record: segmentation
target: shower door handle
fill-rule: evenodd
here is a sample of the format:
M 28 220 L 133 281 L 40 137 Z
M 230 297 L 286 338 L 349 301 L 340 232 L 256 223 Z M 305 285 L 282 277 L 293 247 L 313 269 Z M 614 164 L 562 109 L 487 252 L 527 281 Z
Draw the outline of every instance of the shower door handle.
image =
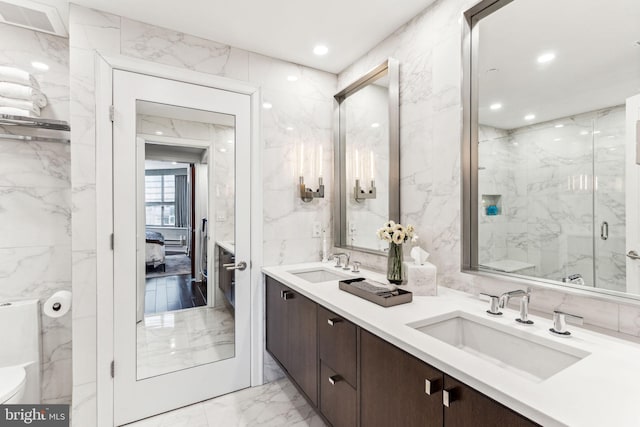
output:
M 608 222 L 604 221 L 603 221 L 601 225 L 601 227 L 600 232 L 601 230 L 600 236 L 602 240 L 606 240 L 608 239 L 609 229 Z
M 224 267 L 228 270 L 236 270 L 243 271 L 246 269 L 247 265 L 247 263 L 243 261 L 237 264 L 233 263 L 223 264 L 223 268 Z

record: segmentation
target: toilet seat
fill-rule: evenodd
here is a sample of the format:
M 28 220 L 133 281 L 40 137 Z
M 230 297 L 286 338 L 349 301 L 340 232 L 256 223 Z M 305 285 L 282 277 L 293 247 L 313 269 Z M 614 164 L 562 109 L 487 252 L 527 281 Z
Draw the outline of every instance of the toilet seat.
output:
M 17 394 L 23 391 L 26 380 L 26 373 L 23 366 L 10 366 L 0 368 L 0 404 L 5 403 L 11 399 Z

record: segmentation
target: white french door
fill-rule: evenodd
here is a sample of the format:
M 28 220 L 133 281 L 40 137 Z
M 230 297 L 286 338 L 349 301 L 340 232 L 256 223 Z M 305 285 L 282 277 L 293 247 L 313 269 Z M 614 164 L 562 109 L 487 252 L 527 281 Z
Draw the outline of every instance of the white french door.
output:
M 120 425 L 250 386 L 250 157 L 250 96 L 228 91 L 124 71 L 113 70 L 113 101 L 115 116 L 113 131 L 114 245 L 114 422 Z M 196 164 L 198 170 L 207 170 L 208 177 L 193 180 L 208 183 L 208 233 L 201 238 L 207 252 L 196 255 L 205 264 L 210 288 L 217 271 L 214 261 L 216 233 L 223 224 L 216 223 L 221 195 L 216 190 L 224 187 L 233 207 L 231 229 L 225 234 L 235 248 L 236 265 L 246 262 L 246 269 L 235 269 L 233 310 L 207 305 L 186 310 L 164 307 L 151 314 L 141 299 L 152 294 L 149 283 L 155 283 L 156 290 L 163 286 L 191 286 L 187 275 L 170 276 L 158 269 L 164 264 L 168 265 L 165 242 L 169 240 L 176 221 L 178 177 L 184 169 L 191 171 Z M 151 216 L 157 219 L 161 237 L 146 237 Z M 145 185 L 145 179 L 150 182 L 162 182 L 162 196 L 153 195 Z M 224 166 L 229 181 L 221 185 L 215 171 Z M 160 250 L 156 258 L 150 258 L 150 247 Z M 196 218 L 195 226 L 200 228 L 202 218 Z M 206 298 L 214 298 L 213 291 Z M 220 158 L 224 154 L 229 161 Z
M 626 245 L 627 257 L 626 264 L 627 292 L 640 295 L 640 223 L 638 219 L 640 215 L 640 154 L 637 150 L 640 150 L 640 94 L 627 98 L 626 105 L 626 218 Z

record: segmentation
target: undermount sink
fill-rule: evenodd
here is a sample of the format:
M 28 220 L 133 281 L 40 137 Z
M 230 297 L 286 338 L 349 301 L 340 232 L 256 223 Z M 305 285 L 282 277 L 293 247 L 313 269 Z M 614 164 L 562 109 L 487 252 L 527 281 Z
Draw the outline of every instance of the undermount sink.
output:
M 412 323 L 407 325 L 419 331 L 509 371 L 537 382 L 543 381 L 574 364 L 590 354 L 582 350 L 534 335 L 528 332 L 500 324 L 460 311 L 456 311 L 432 318 Z
M 348 279 L 353 277 L 331 270 L 322 268 L 315 268 L 317 269 L 307 270 L 302 271 L 290 272 L 295 276 L 311 283 L 318 283 L 339 280 Z

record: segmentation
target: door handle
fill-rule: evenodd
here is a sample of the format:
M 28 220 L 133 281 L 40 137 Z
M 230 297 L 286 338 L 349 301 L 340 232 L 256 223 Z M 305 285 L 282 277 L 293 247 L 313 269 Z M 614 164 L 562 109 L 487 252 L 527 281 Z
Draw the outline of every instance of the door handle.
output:
M 608 223 L 609 222 L 603 221 L 601 225 L 601 230 L 600 236 L 602 240 L 606 240 L 608 239 L 609 227 Z
M 438 380 L 436 379 L 433 380 L 425 379 L 425 392 L 428 396 L 429 395 L 438 391 Z
M 628 257 L 634 260 L 639 260 L 640 258 L 640 256 L 637 251 L 633 250 L 631 250 L 625 255 Z
M 289 299 L 293 298 L 294 295 L 293 292 L 286 290 L 282 290 L 281 293 L 281 298 L 285 300 L 289 300 Z
M 455 400 L 455 388 L 451 388 L 453 389 L 447 389 L 443 390 L 443 405 L 448 408 Z
M 243 271 L 247 268 L 247 263 L 243 261 L 240 262 L 236 264 L 234 263 L 223 264 L 223 268 L 224 267 L 228 270 L 236 270 Z
M 342 379 L 343 378 L 339 375 L 332 375 L 334 376 L 330 376 L 328 379 L 331 385 L 334 385 Z
M 343 322 L 342 321 L 342 319 L 338 318 L 329 318 L 327 321 L 328 325 L 333 326 L 337 323 Z

